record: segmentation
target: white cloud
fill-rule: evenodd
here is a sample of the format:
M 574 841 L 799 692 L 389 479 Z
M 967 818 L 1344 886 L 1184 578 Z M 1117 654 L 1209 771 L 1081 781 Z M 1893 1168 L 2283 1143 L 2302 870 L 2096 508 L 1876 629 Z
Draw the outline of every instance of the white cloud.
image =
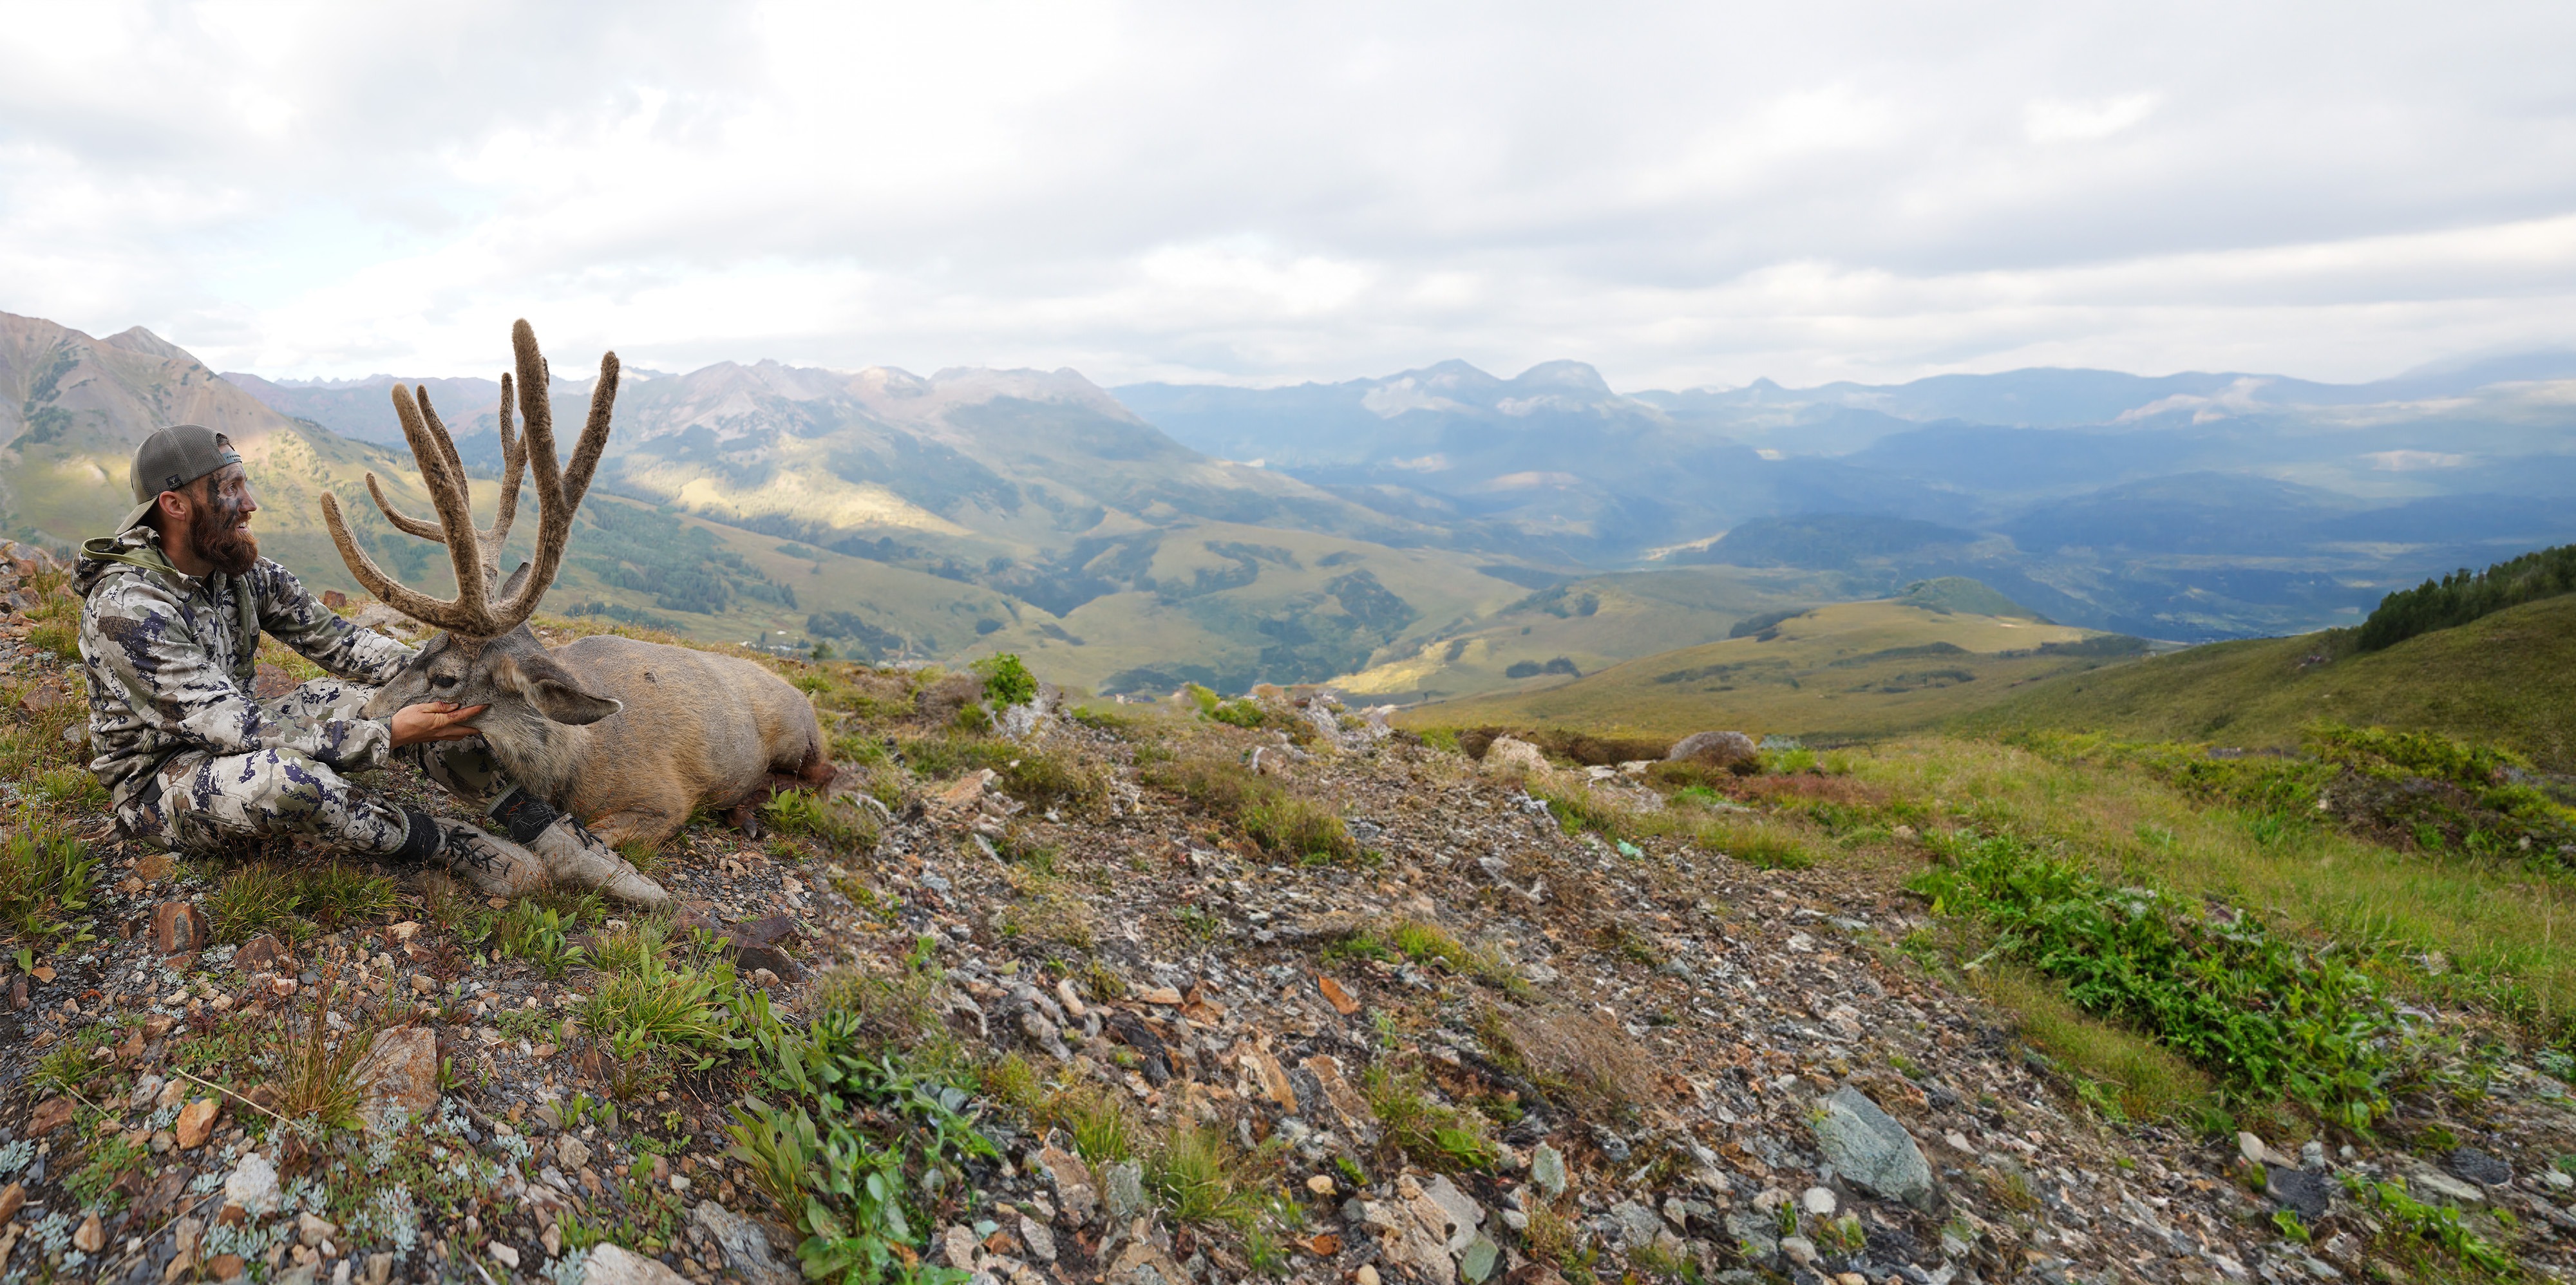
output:
M 1346 379 L 1459 356 L 1505 372 L 1560 356 L 1596 362 L 1619 387 L 1908 376 L 2043 363 L 2370 378 L 2447 354 L 2576 343 L 2576 101 L 2560 92 L 2576 14 L 2560 6 L 2478 6 L 2434 29 L 2321 4 L 2086 11 L 2028 1 L 1977 13 L 1864 3 L 1749 11 L 1679 4 L 1602 11 L 1543 5 L 1150 7 L 1110 2 L 939 6 L 668 4 L 534 8 L 486 0 L 424 8 L 136 3 L 18 11 L 0 55 L 0 306 L 103 332 L 146 323 L 222 366 L 289 375 L 489 373 L 520 314 L 566 354 L 616 346 L 630 362 L 666 368 L 764 356 L 832 366 L 1070 365 L 1097 378 Z
M 2153 93 L 2138 93 L 2094 101 L 2036 100 L 2024 107 L 2024 133 L 2032 142 L 2047 143 L 2092 141 L 2116 135 L 2146 120 L 2159 104 L 2160 96 Z

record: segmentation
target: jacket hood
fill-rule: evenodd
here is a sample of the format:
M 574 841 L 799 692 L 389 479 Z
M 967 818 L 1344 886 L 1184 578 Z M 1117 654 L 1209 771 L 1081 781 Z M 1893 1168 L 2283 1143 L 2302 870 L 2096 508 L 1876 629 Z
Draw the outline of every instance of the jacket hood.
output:
M 148 566 L 167 568 L 169 564 L 158 548 L 157 532 L 148 527 L 134 527 L 113 536 L 96 538 L 84 542 L 75 560 L 72 589 L 84 598 L 110 572 L 122 567 L 141 569 Z

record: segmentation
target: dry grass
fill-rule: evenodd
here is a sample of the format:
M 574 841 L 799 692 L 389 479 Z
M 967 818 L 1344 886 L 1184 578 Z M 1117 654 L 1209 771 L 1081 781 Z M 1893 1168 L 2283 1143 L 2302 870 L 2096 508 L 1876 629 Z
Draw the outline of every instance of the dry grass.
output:
M 1654 1097 L 1655 1075 L 1637 1051 L 1636 1042 L 1605 1015 L 1595 1012 L 1494 1005 L 1479 1013 L 1478 1031 L 1500 1063 L 1518 1071 L 1551 1096 L 1571 1099 L 1573 1104 L 1597 1114 L 1626 1112 L 1642 1107 Z
M 362 1096 L 354 1073 L 370 1042 L 371 1032 L 365 1025 L 344 1034 L 332 1034 L 327 1019 L 337 987 L 328 983 L 307 993 L 313 998 L 310 1007 L 296 1019 L 279 1024 L 276 1048 L 278 1071 L 271 1083 L 278 1093 L 273 1109 L 288 1119 L 312 1118 L 335 1127 L 355 1127 Z
M 2294 927 L 2330 936 L 2379 957 L 2378 967 L 2414 990 L 2481 1002 L 2543 1034 L 2576 1025 L 2576 954 L 2557 940 L 2560 919 L 2576 927 L 2576 877 L 2540 873 L 2526 865 L 2393 851 L 2322 827 L 2300 827 L 2262 843 L 2235 809 L 2204 807 L 2142 773 L 2051 760 L 2013 747 L 1946 738 L 1894 744 L 1858 761 L 1856 774 L 1978 825 L 2061 842 L 2069 852 L 2092 854 L 2108 879 L 2159 884 L 2180 894 L 2214 896 L 2278 916 Z M 2441 955 L 2439 976 L 2392 957 Z
M 2055 983 L 2017 969 L 1983 969 L 1966 975 L 1967 984 L 1979 996 L 2013 1013 L 2019 1020 L 2022 1036 L 2076 1075 L 2097 1084 L 2104 1100 L 2130 1120 L 2170 1119 L 2194 1124 L 2215 1109 L 2214 1087 L 2207 1076 L 2181 1058 L 2144 1037 L 2082 1014 Z

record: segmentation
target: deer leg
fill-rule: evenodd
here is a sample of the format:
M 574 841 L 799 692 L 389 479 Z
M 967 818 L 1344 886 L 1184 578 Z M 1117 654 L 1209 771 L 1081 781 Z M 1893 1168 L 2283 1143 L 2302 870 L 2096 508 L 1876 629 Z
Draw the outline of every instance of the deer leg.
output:
M 665 813 L 644 808 L 631 808 L 608 813 L 587 824 L 590 830 L 613 847 L 634 840 L 657 844 L 679 829 L 679 821 Z

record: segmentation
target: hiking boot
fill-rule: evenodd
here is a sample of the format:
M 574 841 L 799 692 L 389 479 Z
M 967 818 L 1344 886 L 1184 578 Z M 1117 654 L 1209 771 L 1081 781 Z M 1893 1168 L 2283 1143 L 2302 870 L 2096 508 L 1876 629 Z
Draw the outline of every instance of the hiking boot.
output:
M 658 883 L 643 875 L 613 848 L 573 818 L 519 789 L 512 789 L 492 806 L 490 815 L 505 826 L 509 834 L 534 854 L 557 887 L 575 891 L 597 890 L 609 898 L 651 912 L 667 911 L 676 902 Z
M 514 898 L 541 890 L 550 882 L 545 864 L 532 851 L 461 820 L 434 818 L 440 846 L 428 857 L 466 880 L 486 896 Z

